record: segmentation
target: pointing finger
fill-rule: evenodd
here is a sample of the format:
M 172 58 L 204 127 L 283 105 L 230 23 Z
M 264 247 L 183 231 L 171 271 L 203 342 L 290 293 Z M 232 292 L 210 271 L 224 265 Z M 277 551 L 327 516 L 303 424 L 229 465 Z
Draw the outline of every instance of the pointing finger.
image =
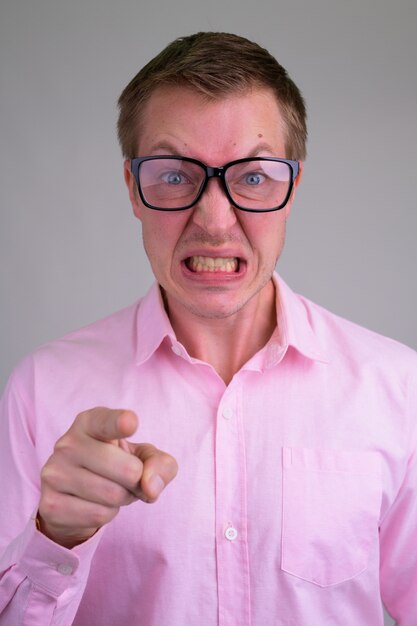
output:
M 98 407 L 79 414 L 77 420 L 86 434 L 94 439 L 107 442 L 120 440 L 133 435 L 137 430 L 139 421 L 137 416 L 133 411 L 120 409 L 109 409 Z

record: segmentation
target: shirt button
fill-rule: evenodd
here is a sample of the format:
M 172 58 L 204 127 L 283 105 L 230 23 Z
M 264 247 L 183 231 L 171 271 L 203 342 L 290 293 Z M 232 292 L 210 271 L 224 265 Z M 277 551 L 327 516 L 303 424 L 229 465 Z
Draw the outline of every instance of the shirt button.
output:
M 233 416 L 233 411 L 231 407 L 224 407 L 222 411 L 222 414 L 225 419 L 231 419 Z
M 225 534 L 226 539 L 230 540 L 228 541 L 233 541 L 237 538 L 238 534 L 237 530 L 233 527 L 231 526 L 226 529 Z
M 68 576 L 72 574 L 73 573 L 73 569 L 71 565 L 63 563 L 59 564 L 58 564 L 56 570 L 61 574 L 65 576 Z

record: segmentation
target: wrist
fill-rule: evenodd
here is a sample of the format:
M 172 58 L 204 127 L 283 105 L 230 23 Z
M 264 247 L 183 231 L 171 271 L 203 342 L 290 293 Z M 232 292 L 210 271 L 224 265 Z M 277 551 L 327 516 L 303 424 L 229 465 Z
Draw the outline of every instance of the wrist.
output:
M 37 531 L 39 532 L 55 543 L 67 549 L 71 549 L 83 543 L 89 539 L 99 530 L 98 528 L 88 529 L 84 529 L 83 533 L 77 533 L 75 529 L 71 532 L 67 534 L 53 528 L 45 522 L 38 511 L 36 515 L 33 519 L 35 523 Z

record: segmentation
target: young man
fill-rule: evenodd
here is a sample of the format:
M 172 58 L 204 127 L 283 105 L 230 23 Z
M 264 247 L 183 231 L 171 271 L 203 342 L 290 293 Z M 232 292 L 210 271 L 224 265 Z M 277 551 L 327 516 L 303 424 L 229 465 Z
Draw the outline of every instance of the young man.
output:
M 417 357 L 411 350 L 340 319 L 292 292 L 273 271 L 284 244 L 286 222 L 302 172 L 306 139 L 305 110 L 301 94 L 280 65 L 261 47 L 232 34 L 203 33 L 177 40 L 140 71 L 120 97 L 119 136 L 125 160 L 125 178 L 134 213 L 141 220 L 144 245 L 157 281 L 148 294 L 134 306 L 38 350 L 21 364 L 11 378 L 3 400 L 1 421 L 2 557 L 0 563 L 0 624 L 181 626 L 194 624 L 230 626 L 383 625 L 382 600 L 401 626 L 417 624 L 417 418 Z

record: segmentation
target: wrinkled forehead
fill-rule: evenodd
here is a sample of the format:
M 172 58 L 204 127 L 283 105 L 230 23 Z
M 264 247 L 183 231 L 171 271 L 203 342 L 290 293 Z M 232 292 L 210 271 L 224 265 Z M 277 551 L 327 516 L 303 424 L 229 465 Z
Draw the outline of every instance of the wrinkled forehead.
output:
M 137 155 L 158 153 L 163 154 L 165 146 L 172 147 L 171 152 L 203 159 L 203 152 L 207 151 L 215 156 L 216 152 L 223 153 L 227 147 L 232 159 L 242 157 L 242 151 L 253 153 L 258 144 L 263 144 L 270 153 L 285 157 L 286 128 L 282 113 L 274 93 L 268 88 L 259 88 L 242 91 L 233 91 L 221 97 L 211 98 L 185 86 L 161 87 L 154 90 L 141 112 L 137 127 Z

